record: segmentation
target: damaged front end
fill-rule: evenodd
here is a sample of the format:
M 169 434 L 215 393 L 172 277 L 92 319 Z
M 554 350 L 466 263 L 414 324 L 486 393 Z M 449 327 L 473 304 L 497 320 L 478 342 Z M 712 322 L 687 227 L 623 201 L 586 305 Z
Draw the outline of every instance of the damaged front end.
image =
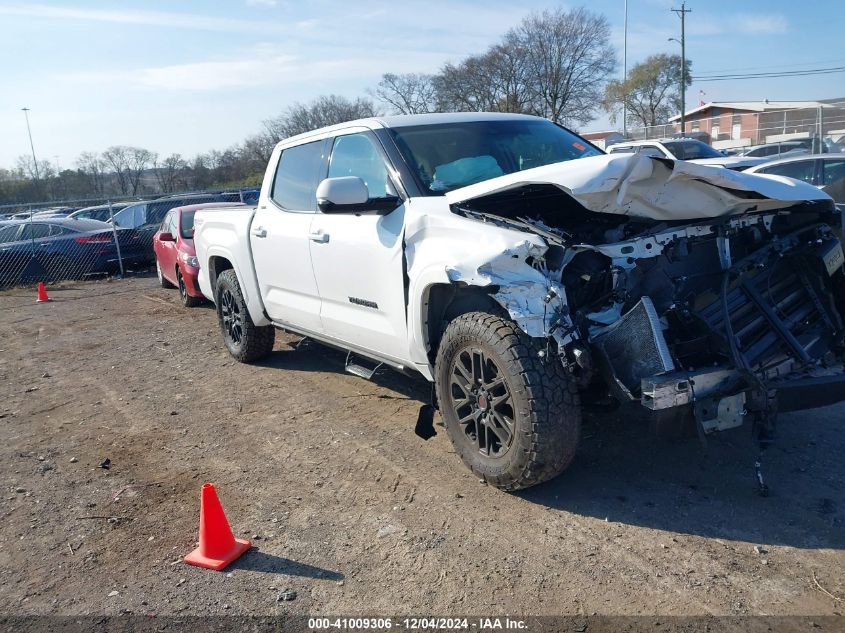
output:
M 648 200 L 647 182 L 629 183 L 622 178 L 599 198 L 594 191 L 580 192 L 556 182 L 525 182 L 451 202 L 453 212 L 468 218 L 542 236 L 546 249 L 527 243 L 491 261 L 450 269 L 450 279 L 495 286 L 494 297 L 531 337 L 544 337 L 583 387 L 601 380 L 618 401 L 639 402 L 653 417 L 680 425 L 692 420 L 703 434 L 751 423 L 762 445 L 771 439 L 776 412 L 817 407 L 845 399 L 845 275 L 843 271 L 842 220 L 832 202 L 823 198 L 776 200 L 758 191 L 771 184 L 749 176 L 730 189 L 718 173 L 709 183 L 699 167 L 692 178 L 685 167 L 677 169 L 695 182 L 698 200 L 709 186 L 725 203 L 726 212 L 703 211 L 697 219 L 674 220 L 666 209 L 650 212 L 635 208 L 624 192 L 640 186 L 640 200 Z M 662 163 L 662 178 L 652 178 L 652 196 L 666 195 L 674 166 Z M 616 195 L 617 207 L 611 212 L 608 201 Z M 663 197 L 661 204 L 671 206 L 673 200 Z

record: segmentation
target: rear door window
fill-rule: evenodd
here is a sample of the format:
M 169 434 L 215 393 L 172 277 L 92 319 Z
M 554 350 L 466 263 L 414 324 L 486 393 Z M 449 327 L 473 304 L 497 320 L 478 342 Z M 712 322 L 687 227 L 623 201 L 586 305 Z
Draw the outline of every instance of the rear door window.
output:
M 183 202 L 180 200 L 172 200 L 172 201 L 149 203 L 147 210 L 147 217 L 144 224 L 157 224 L 162 222 L 164 217 L 170 209 L 179 206 Z
M 46 224 L 25 224 L 20 240 L 34 240 L 43 239 L 51 235 L 51 226 Z
M 797 161 L 776 165 L 759 170 L 759 173 L 779 175 L 788 177 L 803 181 L 812 184 L 816 184 L 815 180 L 815 160 L 808 160 L 804 161 Z
M 271 199 L 283 209 L 289 211 L 315 213 L 316 209 L 316 189 L 323 158 L 324 141 L 321 140 L 293 147 L 283 150 L 276 170 L 271 193 Z
M 845 160 L 831 160 L 829 161 L 823 161 L 823 185 L 827 186 L 842 181 L 845 177 Z
M 833 198 L 836 203 L 845 203 L 845 160 L 831 160 L 829 161 L 823 161 L 823 169 L 822 178 L 824 191 Z
M 115 214 L 114 219 L 115 223 L 118 227 L 129 228 L 135 228 L 145 223 L 146 217 L 146 213 L 147 203 L 132 205 L 127 207 Z
M 20 226 L 18 225 L 11 226 L 0 228 L 0 244 L 3 244 L 18 241 L 18 234 L 20 230 Z

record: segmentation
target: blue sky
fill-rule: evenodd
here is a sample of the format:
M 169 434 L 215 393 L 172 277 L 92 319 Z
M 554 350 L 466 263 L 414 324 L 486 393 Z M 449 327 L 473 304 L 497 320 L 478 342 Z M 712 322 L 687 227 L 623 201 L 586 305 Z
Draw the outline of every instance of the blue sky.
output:
M 178 152 L 186 156 L 211 149 L 222 149 L 261 129 L 261 121 L 281 112 L 288 104 L 332 92 L 354 97 L 375 85 L 383 72 L 432 72 L 444 63 L 484 49 L 531 11 L 555 6 L 574 7 L 582 4 L 609 17 L 621 61 L 624 0 L 598 0 L 579 2 L 476 0 L 411 0 L 399 2 L 319 0 L 131 1 L 74 0 L 31 2 L 0 0 L 0 64 L 4 87 L 0 94 L 0 166 L 13 166 L 16 157 L 29 151 L 22 108 L 28 106 L 37 156 L 70 168 L 81 151 L 100 151 L 113 144 L 139 145 L 163 154 Z M 845 64 L 845 0 L 688 0 L 687 51 L 695 72 L 796 70 Z M 845 97 L 844 73 L 824 76 L 697 83 L 688 91 L 688 103 L 696 104 L 700 88 L 709 100 L 794 100 Z M 677 51 L 678 46 L 667 37 L 679 37 L 680 21 L 669 9 L 681 3 L 670 0 L 629 0 L 628 67 L 652 53 Z M 607 127 L 603 116 L 582 128 L 582 132 Z

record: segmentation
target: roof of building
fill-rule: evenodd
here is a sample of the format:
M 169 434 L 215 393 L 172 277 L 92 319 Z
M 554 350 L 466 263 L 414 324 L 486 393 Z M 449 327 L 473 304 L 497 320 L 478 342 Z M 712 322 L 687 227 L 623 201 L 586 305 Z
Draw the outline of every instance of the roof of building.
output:
M 606 131 L 601 131 L 581 133 L 580 136 L 588 140 L 598 140 L 605 139 L 611 136 L 615 135 L 622 136 L 621 132 L 617 130 L 610 130 Z
M 759 112 L 794 109 L 826 107 L 835 107 L 830 103 L 826 103 L 818 101 L 773 101 L 765 100 L 763 101 L 714 102 L 709 102 L 687 111 L 685 113 L 687 117 L 702 111 L 713 108 L 733 110 L 741 110 L 751 112 Z M 680 119 L 680 114 L 669 118 L 670 123 Z

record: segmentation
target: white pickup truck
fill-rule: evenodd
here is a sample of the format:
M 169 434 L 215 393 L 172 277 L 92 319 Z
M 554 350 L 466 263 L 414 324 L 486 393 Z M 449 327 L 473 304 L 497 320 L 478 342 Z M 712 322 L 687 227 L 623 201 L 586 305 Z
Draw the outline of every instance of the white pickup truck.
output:
M 436 385 L 436 406 L 458 453 L 475 474 L 504 489 L 515 490 L 547 480 L 564 470 L 577 452 L 582 402 L 609 395 L 621 402 L 639 403 L 664 429 L 691 426 L 704 434 L 749 423 L 762 448 L 771 440 L 776 412 L 815 407 L 845 399 L 842 221 L 830 198 L 814 186 L 781 177 L 764 177 L 637 154 L 606 155 L 573 133 L 546 120 L 522 115 L 472 113 L 373 118 L 318 130 L 280 142 L 271 156 L 256 209 L 198 211 L 194 224 L 202 294 L 215 303 L 225 344 L 236 359 L 249 363 L 272 352 L 276 327 L 347 350 L 348 370 L 368 378 L 378 365 L 421 374 Z

